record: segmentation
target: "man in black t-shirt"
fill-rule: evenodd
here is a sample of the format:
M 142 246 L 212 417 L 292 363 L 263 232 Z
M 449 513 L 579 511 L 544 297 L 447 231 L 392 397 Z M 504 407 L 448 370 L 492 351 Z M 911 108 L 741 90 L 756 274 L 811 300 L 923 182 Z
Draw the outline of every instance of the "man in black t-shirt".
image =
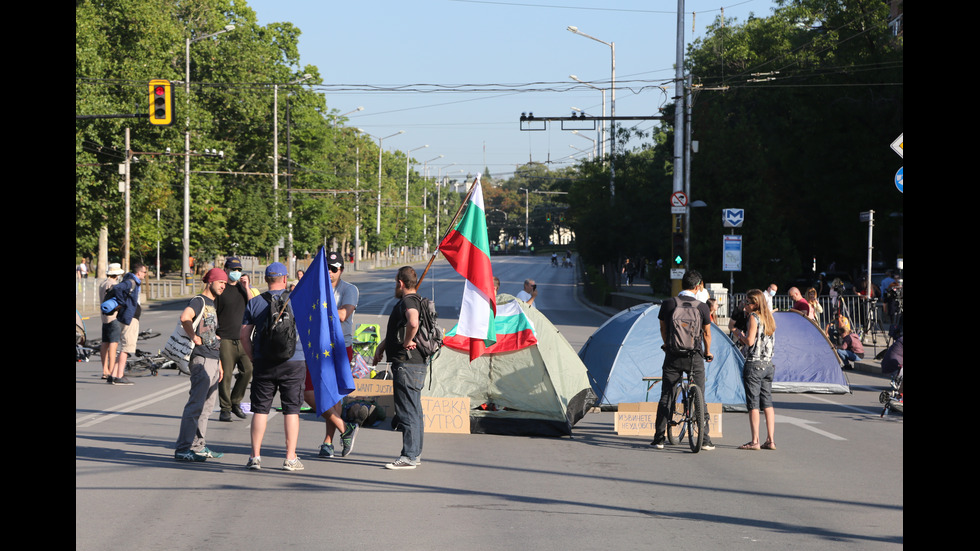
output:
M 421 302 L 418 298 L 417 291 L 418 280 L 415 270 L 410 266 L 405 266 L 397 271 L 395 297 L 401 299 L 390 314 L 385 338 L 379 345 L 372 362 L 376 365 L 384 353 L 392 364 L 394 401 L 398 427 L 403 433 L 403 446 L 399 459 L 385 465 L 386 469 L 414 469 L 418 466 L 423 440 L 423 425 L 421 395 L 427 368 L 426 362 L 413 340 L 419 329 Z
M 228 284 L 224 292 L 215 299 L 218 321 L 218 335 L 220 339 L 220 356 L 223 373 L 223 379 L 219 389 L 220 421 L 232 422 L 232 414 L 244 420 L 247 416 L 240 407 L 252 376 L 253 367 L 241 341 L 241 328 L 245 310 L 249 297 L 244 285 L 240 283 L 243 267 L 238 257 L 227 257 L 224 268 L 228 273 Z M 241 374 L 236 380 L 233 375 L 236 366 Z
M 689 270 L 684 275 L 682 281 L 683 289 L 676 298 L 667 299 L 662 303 L 659 314 L 661 336 L 664 343 L 665 357 L 662 371 L 661 396 L 658 406 L 656 421 L 656 433 L 651 445 L 659 449 L 664 448 L 670 403 L 674 387 L 681 379 L 684 372 L 688 372 L 691 379 L 706 394 L 705 379 L 705 359 L 710 363 L 713 359 L 711 353 L 710 310 L 708 306 L 695 298 L 695 292 L 702 283 L 701 275 L 697 271 Z M 692 353 L 682 353 L 672 351 L 670 346 L 673 314 L 679 302 L 693 302 L 700 313 L 701 322 L 700 343 Z M 713 451 L 714 447 L 709 436 L 708 420 L 706 415 L 703 429 L 705 434 L 702 449 Z
M 175 460 L 203 462 L 209 458 L 220 458 L 224 454 L 207 449 L 205 439 L 209 417 L 214 408 L 219 384 L 223 378 L 220 356 L 220 338 L 217 333 L 218 321 L 214 299 L 223 293 L 228 278 L 225 272 L 218 268 L 212 268 L 203 278 L 205 287 L 201 294 L 191 299 L 179 318 L 183 329 L 195 344 L 189 363 L 191 386 L 188 400 L 183 411 L 176 445 Z

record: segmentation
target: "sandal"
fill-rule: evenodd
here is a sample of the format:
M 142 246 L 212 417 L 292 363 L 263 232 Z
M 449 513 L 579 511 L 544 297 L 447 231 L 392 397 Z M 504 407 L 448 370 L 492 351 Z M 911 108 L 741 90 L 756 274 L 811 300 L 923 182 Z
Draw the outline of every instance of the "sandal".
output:
M 738 447 L 738 449 L 743 450 L 759 450 L 761 446 L 757 443 L 749 442 Z
M 774 444 L 771 440 L 767 441 L 761 445 L 761 449 L 770 450 L 776 450 L 776 448 Z

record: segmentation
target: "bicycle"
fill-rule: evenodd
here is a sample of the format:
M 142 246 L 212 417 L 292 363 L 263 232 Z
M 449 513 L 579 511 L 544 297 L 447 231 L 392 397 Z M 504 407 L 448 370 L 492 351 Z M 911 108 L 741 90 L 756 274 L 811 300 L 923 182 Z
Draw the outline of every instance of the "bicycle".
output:
M 177 368 L 181 373 L 190 374 L 183 370 L 173 361 L 159 354 L 155 354 L 137 349 L 134 355 L 127 360 L 126 370 L 132 372 L 144 372 L 149 370 L 152 376 L 157 376 L 160 369 Z
M 705 436 L 704 432 L 706 409 L 702 390 L 695 384 L 688 379 L 688 373 L 682 373 L 682 379 L 675 386 L 671 395 L 666 436 L 669 443 L 675 445 L 681 442 L 687 436 L 690 448 L 693 453 L 698 453 L 702 448 Z M 678 398 L 680 394 L 682 411 L 678 411 Z
M 903 376 L 903 370 L 899 369 L 892 377 L 890 383 L 890 389 L 881 391 L 879 398 L 879 402 L 884 405 L 880 417 L 882 418 L 886 415 L 893 409 L 904 413 L 904 397 L 900 390 L 902 388 Z

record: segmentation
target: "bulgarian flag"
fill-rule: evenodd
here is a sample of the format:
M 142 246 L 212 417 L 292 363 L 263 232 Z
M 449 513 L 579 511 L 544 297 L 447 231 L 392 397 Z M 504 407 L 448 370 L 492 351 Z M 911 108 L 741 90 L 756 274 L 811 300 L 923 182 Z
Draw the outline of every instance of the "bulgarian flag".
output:
M 455 334 L 459 337 L 468 339 L 468 348 L 471 361 L 483 354 L 486 347 L 496 343 L 495 319 L 496 311 L 495 294 L 490 256 L 488 235 L 482 190 L 478 174 L 469 193 L 469 198 L 458 221 L 450 230 L 439 246 L 440 250 L 457 272 L 466 279 L 460 311 L 460 317 Z
M 489 354 L 517 351 L 528 347 L 538 342 L 533 324 L 522 309 L 519 301 L 515 300 L 498 306 L 495 317 L 496 335 L 496 343 L 486 348 L 485 352 Z M 443 342 L 445 346 L 464 353 L 469 350 L 469 339 L 457 335 L 459 327 L 454 327 L 446 336 Z

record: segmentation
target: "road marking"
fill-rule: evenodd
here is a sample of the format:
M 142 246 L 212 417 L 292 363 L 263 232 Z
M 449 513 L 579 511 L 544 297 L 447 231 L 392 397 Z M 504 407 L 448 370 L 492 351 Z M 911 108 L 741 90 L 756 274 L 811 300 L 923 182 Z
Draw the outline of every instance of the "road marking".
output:
M 843 404 L 824 398 L 814 395 L 808 395 L 809 398 L 825 402 L 825 403 L 832 404 L 839 407 L 866 414 L 870 412 L 874 412 L 878 407 L 864 407 L 854 406 Z M 868 389 L 871 390 L 877 390 L 875 389 Z M 855 386 L 854 388 L 860 388 Z
M 788 423 L 813 432 L 831 439 L 843 441 L 847 439 L 842 437 L 841 437 L 815 427 L 811 426 L 815 422 L 803 419 L 781 415 L 776 415 L 776 422 Z
M 141 397 L 97 413 L 76 420 L 76 428 L 81 428 L 90 427 L 123 414 L 131 412 L 189 390 L 190 386 L 189 381 L 170 388 L 164 389 L 145 397 Z

